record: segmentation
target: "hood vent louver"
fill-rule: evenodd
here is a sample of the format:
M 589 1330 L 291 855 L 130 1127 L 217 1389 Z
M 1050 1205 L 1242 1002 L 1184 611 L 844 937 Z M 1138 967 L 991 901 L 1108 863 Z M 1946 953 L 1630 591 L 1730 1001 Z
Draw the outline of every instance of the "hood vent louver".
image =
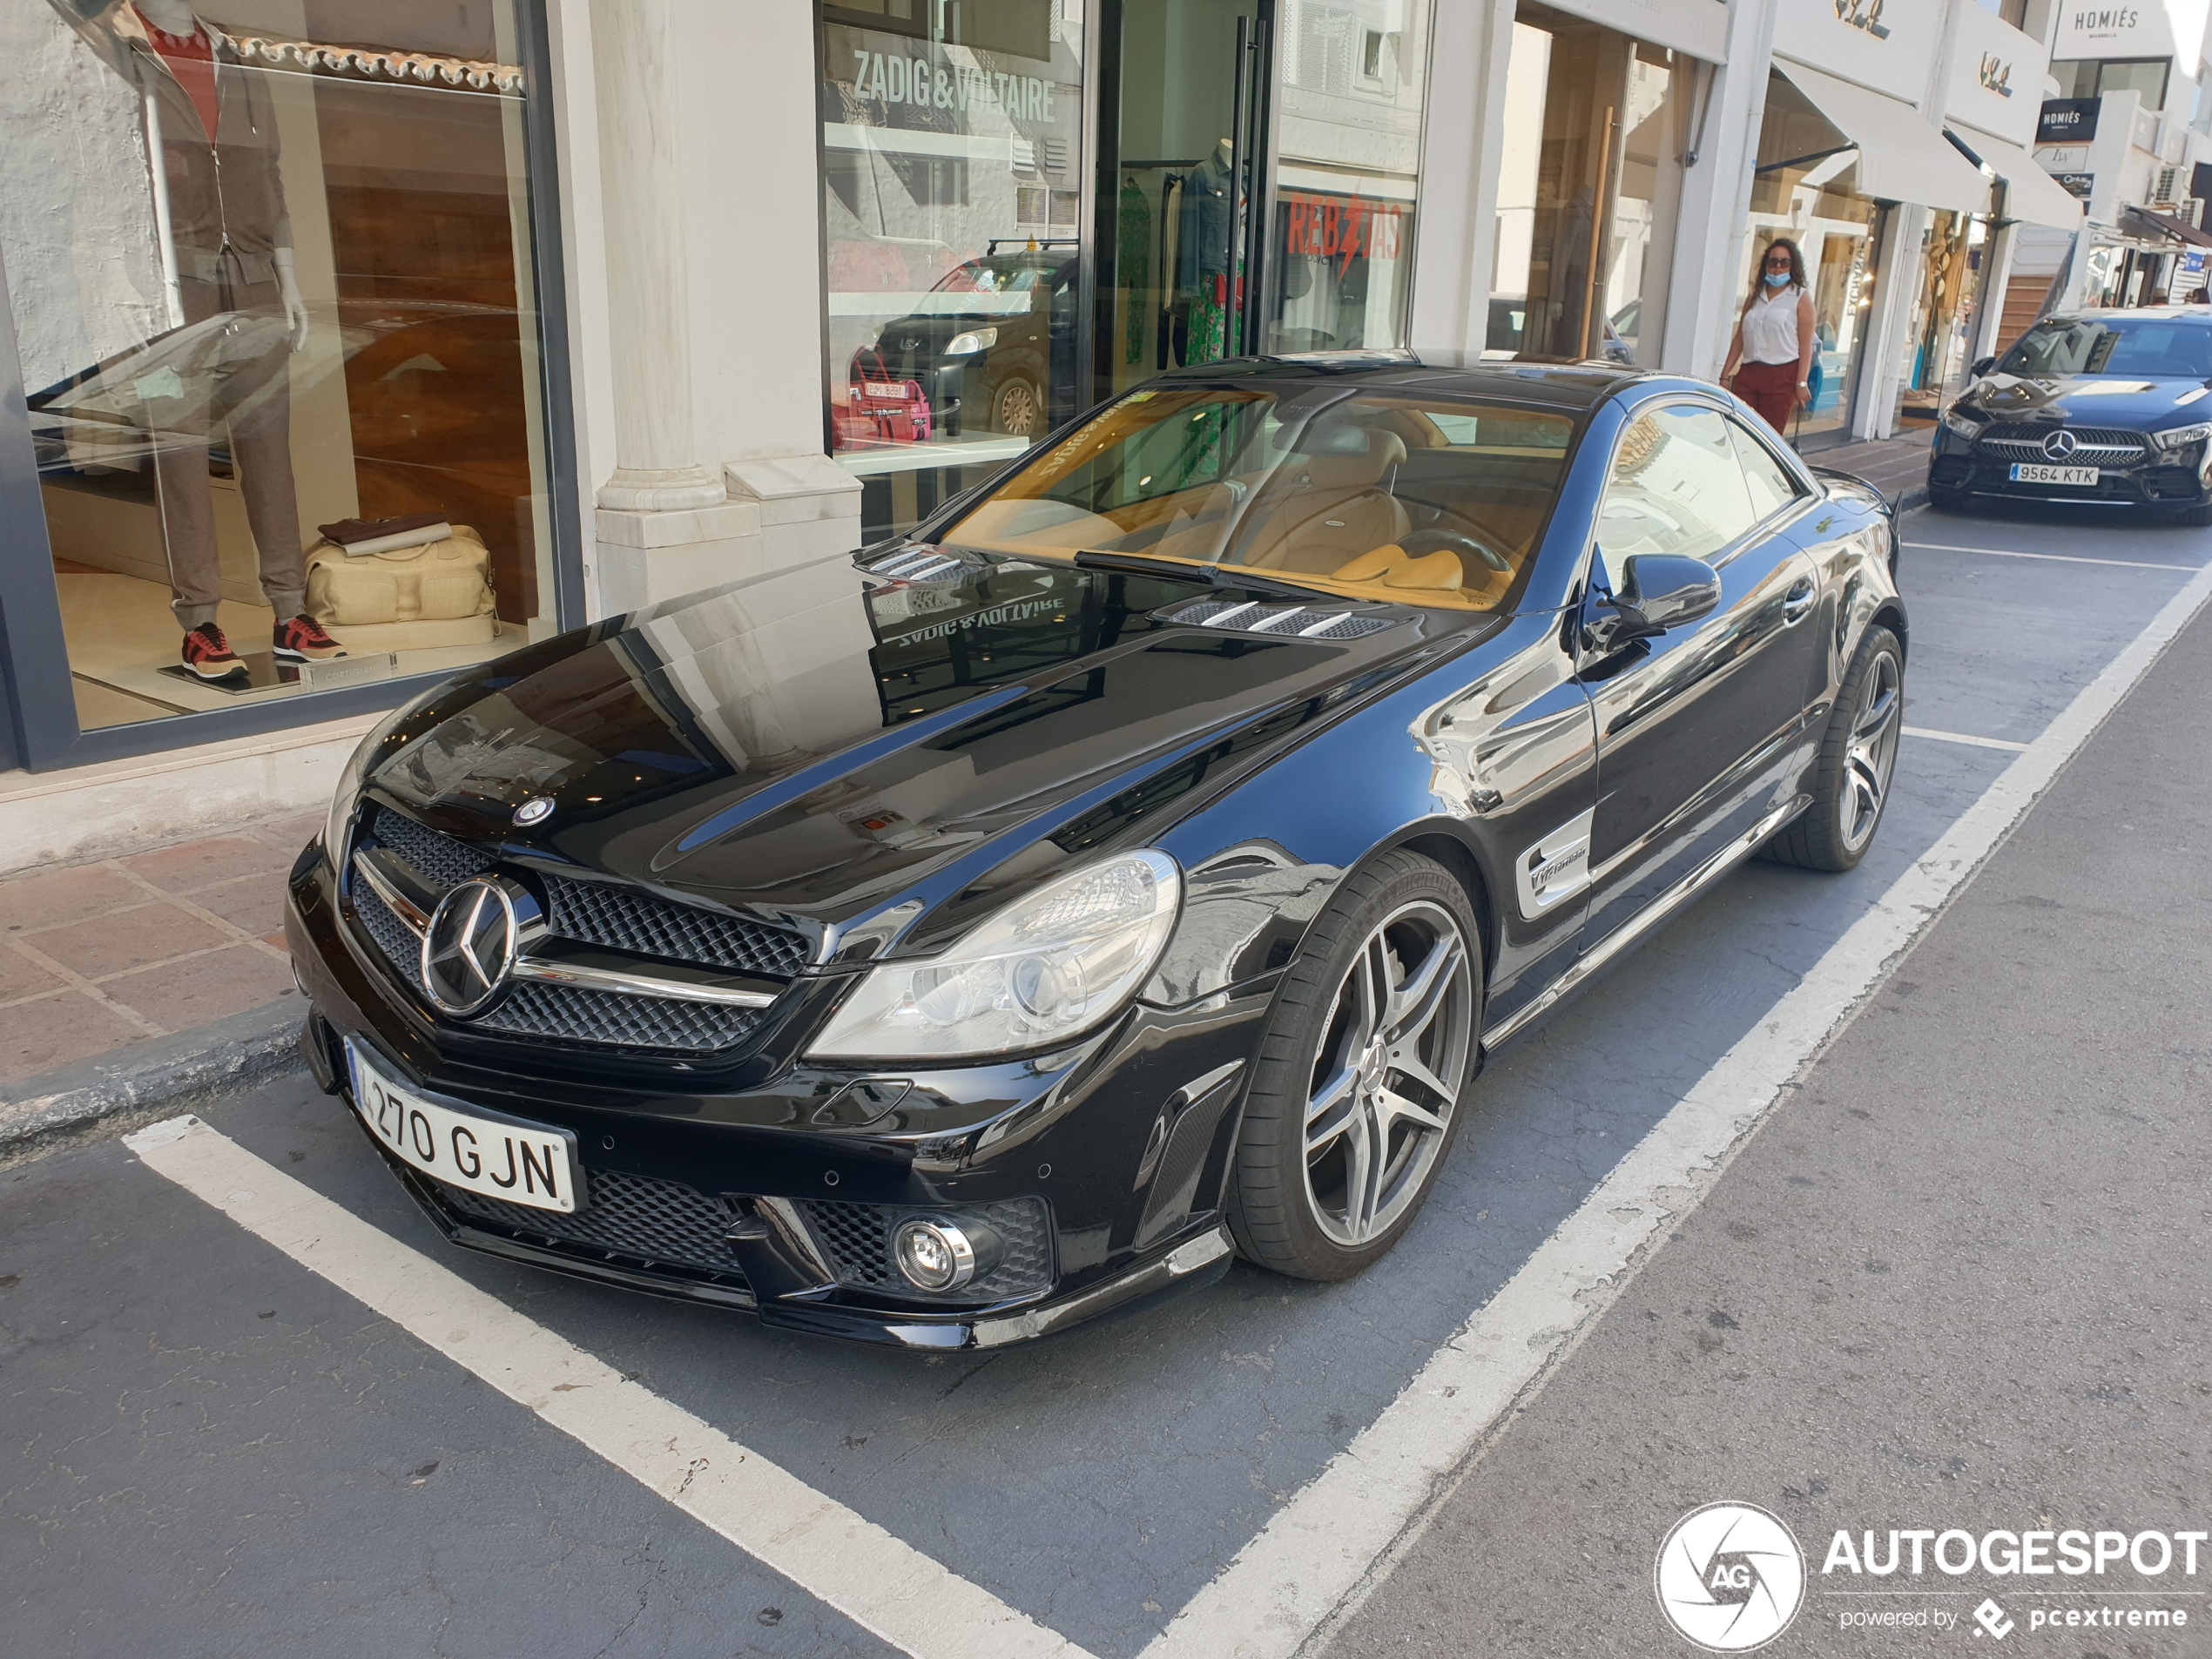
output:
M 1334 608 L 1297 604 L 1269 605 L 1255 600 L 1239 603 L 1203 599 L 1160 614 L 1170 622 L 1262 636 L 1328 641 L 1349 640 L 1393 626 L 1398 618 Z
M 926 583 L 956 578 L 965 567 L 965 562 L 932 545 L 905 547 L 873 559 L 859 562 L 859 568 L 871 576 L 912 583 Z

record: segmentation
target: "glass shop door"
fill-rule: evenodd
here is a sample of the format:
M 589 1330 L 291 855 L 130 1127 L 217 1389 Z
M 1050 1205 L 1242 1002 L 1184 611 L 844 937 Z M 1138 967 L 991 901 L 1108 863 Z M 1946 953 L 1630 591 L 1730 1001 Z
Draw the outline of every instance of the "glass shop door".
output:
M 1259 347 L 1274 162 L 1277 0 L 1108 0 L 1103 12 L 1093 397 L 1103 399 L 1165 369 L 1250 353 Z

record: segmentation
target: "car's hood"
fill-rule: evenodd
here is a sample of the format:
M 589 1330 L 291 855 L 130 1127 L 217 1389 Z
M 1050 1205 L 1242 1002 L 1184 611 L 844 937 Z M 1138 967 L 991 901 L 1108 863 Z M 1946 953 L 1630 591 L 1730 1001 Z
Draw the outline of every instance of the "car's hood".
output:
M 2034 379 L 1993 374 L 1976 382 L 1959 401 L 1995 421 L 2066 420 L 2086 425 L 2105 425 L 2142 430 L 2212 417 L 2212 394 L 2202 379 L 2162 378 L 2149 379 L 2094 375 Z
M 843 560 L 737 583 L 520 652 L 442 691 L 409 725 L 407 745 L 370 773 L 370 790 L 443 829 L 528 864 L 578 867 L 795 924 L 819 935 L 919 896 L 913 916 L 1029 876 L 1104 845 L 1156 834 L 1190 790 L 1211 786 L 1298 733 L 1300 714 L 1393 678 L 1400 661 L 1495 625 L 1481 615 L 1312 602 L 1389 618 L 1390 625 L 1341 642 L 1274 639 L 1164 620 L 1159 611 L 1220 597 L 1200 582 L 978 558 L 932 583 L 871 583 Z M 517 828 L 516 809 L 536 795 L 556 803 L 541 823 Z

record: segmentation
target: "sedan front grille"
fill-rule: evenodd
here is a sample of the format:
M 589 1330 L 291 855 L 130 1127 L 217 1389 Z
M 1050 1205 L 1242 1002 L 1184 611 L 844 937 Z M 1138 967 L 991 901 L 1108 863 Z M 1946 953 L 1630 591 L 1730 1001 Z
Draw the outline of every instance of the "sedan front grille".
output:
M 545 1241 L 584 1250 L 593 1256 L 646 1267 L 675 1265 L 743 1279 L 725 1238 L 737 1216 L 726 1201 L 678 1183 L 621 1171 L 587 1170 L 589 1205 L 570 1215 L 516 1204 L 440 1183 L 434 1187 L 442 1204 L 471 1222 L 489 1224 L 527 1242 Z
M 549 927 L 556 934 L 586 944 L 725 971 L 787 979 L 807 965 L 809 943 L 796 933 L 608 885 L 544 876 Z M 487 1013 L 469 1022 L 476 1029 L 509 1035 L 690 1055 L 726 1051 L 757 1034 L 768 1016 L 765 1010 L 646 995 L 632 995 L 554 982 L 517 981 Z M 385 807 L 377 808 L 368 826 L 372 840 L 404 861 L 428 886 L 441 892 L 495 867 L 492 856 Z M 356 921 L 396 976 L 412 989 L 420 984 L 420 941 L 366 881 L 350 881 L 347 894 Z
M 899 1224 L 909 1217 L 957 1217 L 961 1212 L 810 1199 L 800 1204 L 812 1232 L 840 1284 L 914 1298 L 925 1296 L 901 1276 L 893 1258 L 893 1237 Z M 969 1302 L 994 1302 L 1034 1294 L 1049 1288 L 1052 1276 L 1051 1238 L 1042 1199 L 1030 1197 L 974 1205 L 970 1212 L 997 1233 L 1005 1246 L 1001 1260 L 988 1272 L 944 1298 Z
M 2121 428 L 2010 423 L 1995 425 L 1984 429 L 1975 440 L 1975 448 L 2003 461 L 2125 467 L 2142 460 L 2148 448 L 2141 435 Z M 2044 442 L 2055 430 L 2064 430 L 2073 435 L 2076 447 L 2072 454 L 2057 462 L 2044 450 Z
M 806 967 L 811 951 L 803 936 L 784 930 L 612 886 L 550 876 L 544 879 L 549 927 L 561 936 L 623 951 L 705 965 L 733 972 L 787 978 Z

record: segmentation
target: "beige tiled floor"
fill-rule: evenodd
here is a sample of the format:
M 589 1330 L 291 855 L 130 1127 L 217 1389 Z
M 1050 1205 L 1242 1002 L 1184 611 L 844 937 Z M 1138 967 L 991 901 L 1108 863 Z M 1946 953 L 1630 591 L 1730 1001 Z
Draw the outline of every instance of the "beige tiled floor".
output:
M 281 934 L 282 875 L 320 820 L 308 817 L 248 828 L 127 858 L 0 880 L 0 1082 L 16 1082 L 66 1064 L 295 996 Z

